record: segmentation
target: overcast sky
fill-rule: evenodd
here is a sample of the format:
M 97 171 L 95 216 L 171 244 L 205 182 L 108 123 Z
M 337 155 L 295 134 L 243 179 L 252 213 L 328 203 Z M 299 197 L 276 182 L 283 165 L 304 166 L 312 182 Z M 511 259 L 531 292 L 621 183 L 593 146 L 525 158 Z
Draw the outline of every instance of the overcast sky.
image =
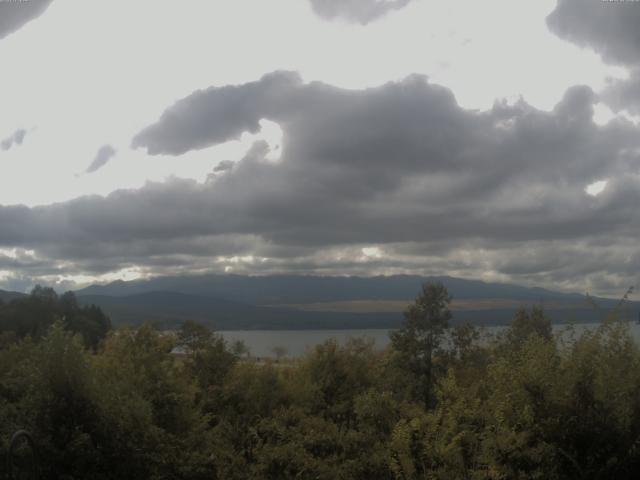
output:
M 640 253 L 640 2 L 585 0 L 462 0 L 451 2 L 424 0 L 135 0 L 29 0 L 0 2 L 0 289 L 26 290 L 39 281 L 65 289 L 97 282 L 157 275 L 213 272 L 349 274 L 368 275 L 407 273 L 448 275 L 615 296 L 638 282 Z

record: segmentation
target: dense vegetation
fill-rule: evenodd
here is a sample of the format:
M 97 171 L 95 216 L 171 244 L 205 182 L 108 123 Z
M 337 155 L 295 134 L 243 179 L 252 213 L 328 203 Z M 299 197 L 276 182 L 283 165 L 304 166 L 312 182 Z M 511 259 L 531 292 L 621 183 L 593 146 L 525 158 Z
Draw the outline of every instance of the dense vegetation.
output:
M 640 352 L 623 322 L 611 317 L 588 333 L 555 335 L 541 308 L 518 311 L 510 328 L 502 335 L 488 340 L 470 325 L 450 328 L 449 295 L 441 284 L 425 284 L 418 298 L 406 311 L 404 328 L 393 335 L 389 348 L 381 352 L 360 338 L 341 346 L 329 340 L 299 359 L 257 363 L 238 345 L 229 347 L 220 336 L 195 323 L 186 323 L 176 334 L 165 334 L 148 325 L 133 329 L 115 329 L 98 342 L 85 329 L 88 312 L 80 309 L 73 318 L 62 306 L 62 298 L 50 300 L 51 314 L 32 306 L 47 320 L 42 326 L 24 328 L 7 314 L 27 307 L 3 306 L 0 323 L 4 337 L 0 353 L 0 453 L 6 451 L 9 434 L 19 428 L 29 428 L 39 442 L 43 478 L 90 479 L 414 479 L 585 479 L 634 478 L 640 470 Z M 7 334 L 9 324 L 17 329 Z
M 13 343 L 15 340 L 27 337 L 37 340 L 47 333 L 56 320 L 60 321 L 64 329 L 77 333 L 82 337 L 85 345 L 95 349 L 111 328 L 111 323 L 109 319 L 96 305 L 80 306 L 73 292 L 67 292 L 60 296 L 51 288 L 36 286 L 29 296 L 12 300 L 5 304 L 0 298 L 0 347 Z

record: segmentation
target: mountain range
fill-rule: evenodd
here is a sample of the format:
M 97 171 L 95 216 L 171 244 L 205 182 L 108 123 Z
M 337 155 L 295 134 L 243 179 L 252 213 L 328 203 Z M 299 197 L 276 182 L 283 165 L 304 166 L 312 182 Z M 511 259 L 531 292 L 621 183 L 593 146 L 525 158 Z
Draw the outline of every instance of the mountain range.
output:
M 519 306 L 542 304 L 553 322 L 596 322 L 618 304 L 619 300 L 599 298 L 588 299 L 586 295 L 553 291 L 545 289 L 448 277 L 424 277 L 404 275 L 369 277 L 340 277 L 293 275 L 251 276 L 226 275 L 212 275 L 161 277 L 129 281 L 117 281 L 103 285 L 95 285 L 76 291 L 80 304 L 97 304 L 109 315 L 115 324 L 138 324 L 145 321 L 156 322 L 165 327 L 172 327 L 188 319 L 200 321 L 220 330 L 249 329 L 287 329 L 392 328 L 401 325 L 403 310 L 416 296 L 423 281 L 439 281 L 445 284 L 454 299 L 452 306 L 454 322 L 469 322 L 481 325 L 498 325 L 508 323 Z M 626 302 L 621 314 L 636 320 L 640 311 L 640 302 Z M 0 291 L 0 299 L 7 301 L 22 294 Z

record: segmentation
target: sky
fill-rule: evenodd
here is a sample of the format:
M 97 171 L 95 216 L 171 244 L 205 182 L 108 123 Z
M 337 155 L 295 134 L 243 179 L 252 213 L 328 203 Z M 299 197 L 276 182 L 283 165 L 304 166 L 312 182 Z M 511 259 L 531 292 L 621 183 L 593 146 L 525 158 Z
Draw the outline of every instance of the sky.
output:
M 26 291 L 38 282 L 64 289 L 120 279 L 204 273 L 358 275 L 414 274 L 455 276 L 617 297 L 639 281 L 640 245 L 640 2 L 588 0 L 501 0 L 441 2 L 429 0 L 182 0 L 25 0 L 0 2 L 0 289 Z

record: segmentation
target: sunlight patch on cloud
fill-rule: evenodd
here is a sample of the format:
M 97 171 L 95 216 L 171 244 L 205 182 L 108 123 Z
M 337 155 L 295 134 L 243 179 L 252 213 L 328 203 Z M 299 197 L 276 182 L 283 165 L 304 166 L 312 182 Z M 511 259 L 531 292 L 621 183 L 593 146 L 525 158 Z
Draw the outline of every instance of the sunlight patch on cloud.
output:
M 602 126 L 607 124 L 616 117 L 616 114 L 606 105 L 602 103 L 598 103 L 593 105 L 594 114 L 593 115 L 593 121 L 598 125 Z
M 269 144 L 269 151 L 265 157 L 265 159 L 277 164 L 281 158 L 282 151 L 283 131 L 278 123 L 264 119 L 259 121 L 261 130 L 258 136 Z
M 594 110 L 593 120 L 596 125 L 601 126 L 607 125 L 611 120 L 620 119 L 628 121 L 637 126 L 640 125 L 640 115 L 635 115 L 626 110 L 622 110 L 618 112 L 614 112 L 609 106 L 601 102 L 593 105 L 593 112 Z
M 515 121 L 512 117 L 508 119 L 501 119 L 495 122 L 495 127 L 499 129 L 505 130 L 509 130 L 510 129 L 515 125 Z
M 252 255 L 243 255 L 237 256 L 219 256 L 216 261 L 220 265 L 224 265 L 222 268 L 225 273 L 237 272 L 240 273 L 248 273 L 247 268 L 260 263 L 264 264 L 270 260 L 266 257 L 259 257 Z
M 97 281 L 99 281 L 99 277 L 97 278 L 93 276 L 80 274 L 74 275 L 58 275 L 55 284 L 65 284 L 70 283 L 80 285 L 87 285 Z
M 585 188 L 585 192 L 589 195 L 593 196 L 597 196 L 605 189 L 608 182 L 607 180 L 601 180 L 592 183 L 586 187 Z
M 382 252 L 380 248 L 378 247 L 365 247 L 361 249 L 363 254 L 365 258 L 374 258 L 372 259 L 381 258 L 382 256 Z
M 66 279 L 79 284 L 84 283 L 95 283 L 112 282 L 118 280 L 128 281 L 141 279 L 146 277 L 139 267 L 128 267 L 96 277 L 92 277 L 84 275 L 76 275 Z
M 15 247 L 7 249 L 0 248 L 0 256 L 4 256 L 16 260 L 27 260 L 27 259 L 31 260 L 36 258 L 36 254 L 34 250 Z
M 628 120 L 637 126 L 640 126 L 640 115 L 636 115 L 632 114 L 627 111 L 624 111 L 620 113 L 621 116 L 627 120 Z
M 16 259 L 18 256 L 17 252 L 17 248 L 13 248 L 11 249 L 0 249 L 0 256 L 4 256 L 9 258 Z

